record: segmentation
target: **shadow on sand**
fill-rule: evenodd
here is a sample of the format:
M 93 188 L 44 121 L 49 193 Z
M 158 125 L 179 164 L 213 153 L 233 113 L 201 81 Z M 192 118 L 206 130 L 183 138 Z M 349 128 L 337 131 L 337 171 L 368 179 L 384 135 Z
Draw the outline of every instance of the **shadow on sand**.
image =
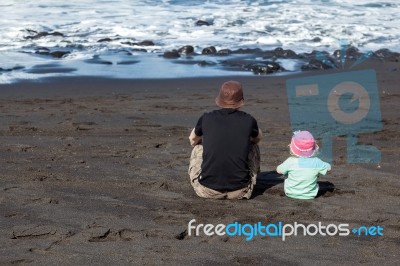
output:
M 252 198 L 254 198 L 260 195 L 264 194 L 265 191 L 271 188 L 284 182 L 284 176 L 280 174 L 279 174 L 275 171 L 270 171 L 266 172 L 261 172 L 257 177 L 257 182 L 253 192 Z M 317 181 L 317 182 L 319 186 L 319 190 L 317 195 L 316 198 L 320 197 L 324 197 L 324 195 L 329 191 L 328 195 L 333 192 L 335 188 L 334 184 L 328 181 Z M 280 195 L 280 196 L 284 196 L 284 192 L 283 189 L 278 191 Z
M 257 177 L 257 181 L 253 191 L 252 198 L 254 198 L 258 196 L 263 194 L 266 190 L 271 188 L 271 187 L 275 186 L 284 182 L 284 179 L 282 175 L 277 173 L 276 171 L 271 171 L 267 172 L 261 172 Z M 283 194 L 283 189 L 282 192 Z

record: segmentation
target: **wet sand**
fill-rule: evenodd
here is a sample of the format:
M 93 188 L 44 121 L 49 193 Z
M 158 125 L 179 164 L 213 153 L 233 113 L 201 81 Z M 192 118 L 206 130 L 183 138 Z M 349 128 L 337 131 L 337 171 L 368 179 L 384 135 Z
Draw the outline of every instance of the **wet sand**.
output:
M 360 143 L 374 145 L 380 149 L 382 156 L 380 164 L 347 164 L 344 137 L 335 138 L 333 171 L 320 179 L 321 196 L 311 201 L 294 200 L 284 196 L 282 178 L 272 170 L 288 156 L 287 149 L 291 133 L 285 82 L 288 76 L 270 76 L 153 80 L 116 80 L 84 77 L 56 79 L 40 83 L 22 83 L 0 86 L 0 166 L 0 264 L 67 265 L 153 265 L 157 264 L 182 265 L 237 265 L 241 264 L 330 265 L 397 265 L 399 260 L 400 226 L 399 133 L 400 92 L 398 85 L 399 62 L 375 62 L 364 63 L 363 68 L 374 68 L 377 72 L 383 130 L 360 136 Z M 209 200 L 197 198 L 189 183 L 187 170 L 191 149 L 187 137 L 200 115 L 215 108 L 214 99 L 220 85 L 228 79 L 237 79 L 243 83 L 245 90 L 245 105 L 242 109 L 254 115 L 265 135 L 261 143 L 261 171 L 253 198 L 247 201 Z M 278 237 L 256 237 L 249 242 L 243 237 L 211 236 L 187 236 L 187 225 L 191 219 L 196 219 L 196 223 L 227 224 L 237 221 L 244 223 L 315 223 L 332 224 L 349 223 L 349 228 L 378 225 L 384 228 L 384 236 L 292 236 L 283 241 Z M 333 73 L 329 71 L 303 73 L 297 76 Z

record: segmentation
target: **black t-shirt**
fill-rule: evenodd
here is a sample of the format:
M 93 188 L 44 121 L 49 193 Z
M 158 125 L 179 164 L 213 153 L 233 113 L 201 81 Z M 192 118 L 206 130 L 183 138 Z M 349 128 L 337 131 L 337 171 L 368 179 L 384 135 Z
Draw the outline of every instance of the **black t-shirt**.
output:
M 250 147 L 250 137 L 254 138 L 258 136 L 258 126 L 256 121 L 251 115 L 236 109 L 220 109 L 208 113 L 204 113 L 199 119 L 195 128 L 195 134 L 202 137 L 203 153 L 202 171 L 199 178 L 200 184 L 212 189 L 220 191 L 233 191 L 243 188 L 248 185 L 250 178 L 250 173 L 248 163 L 248 155 Z

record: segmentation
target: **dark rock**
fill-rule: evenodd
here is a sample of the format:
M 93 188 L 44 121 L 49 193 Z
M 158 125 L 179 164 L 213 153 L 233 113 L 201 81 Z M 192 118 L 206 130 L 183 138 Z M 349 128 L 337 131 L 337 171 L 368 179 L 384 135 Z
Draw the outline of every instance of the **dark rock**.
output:
M 58 36 L 63 37 L 64 35 L 62 33 L 58 32 L 51 32 L 53 33 L 45 32 L 41 32 L 37 33 L 37 34 L 33 36 L 28 36 L 24 38 L 27 39 L 37 39 L 47 36 L 51 35 L 52 36 Z
M 41 32 L 37 33 L 37 34 L 33 36 L 28 36 L 24 38 L 26 39 L 36 39 L 47 36 L 49 33 L 47 32 Z
M 36 48 L 35 54 L 45 55 L 49 55 L 56 58 L 61 58 L 70 53 L 71 52 L 65 51 L 56 51 L 50 52 L 49 48 L 41 47 L 37 49 Z
M 120 44 L 125 44 L 133 46 L 153 46 L 155 45 L 154 42 L 153 42 L 149 40 L 144 40 L 146 41 L 136 42 L 123 42 Z
M 391 55 L 393 53 L 390 50 L 385 48 L 386 49 L 380 49 L 374 52 L 376 53 L 374 53 L 377 57 L 381 58 L 384 58 Z
M 175 58 L 179 58 L 180 56 L 179 52 L 176 50 L 171 50 L 173 51 L 168 51 L 164 52 L 163 57 L 166 58 L 171 59 Z
M 274 73 L 280 71 L 284 70 L 283 69 L 278 63 L 274 62 L 268 62 L 267 60 L 267 62 L 251 64 L 247 65 L 246 66 L 245 68 L 250 70 L 254 72 L 256 74 L 267 74 Z
M 314 38 L 310 41 L 316 42 L 320 42 L 323 40 L 319 37 L 316 37 Z
M 53 51 L 55 52 L 51 52 L 50 55 L 53 57 L 57 58 L 61 58 L 65 56 L 71 52 L 65 51 Z
M 275 57 L 280 58 L 296 58 L 298 57 L 296 53 L 293 51 L 289 49 L 286 50 L 282 48 L 279 47 L 274 50 Z
M 52 32 L 54 33 L 49 33 L 49 35 L 56 36 L 64 37 L 64 34 L 63 34 L 59 32 Z
M 103 38 L 97 41 L 98 42 L 109 42 L 113 40 L 109 38 L 108 38 Z
M 363 54 L 355 47 L 351 47 L 346 50 L 346 56 L 350 59 L 357 59 Z
M 387 61 L 395 62 L 399 62 L 400 60 L 400 53 L 390 51 L 389 49 L 382 49 L 375 51 L 374 55 L 379 58 L 383 59 Z
M 220 55 L 228 55 L 232 53 L 233 52 L 229 49 L 222 49 L 218 51 L 217 54 Z
M 329 57 L 319 56 L 315 59 L 317 60 L 323 63 L 323 64 L 328 66 L 329 67 L 325 69 L 333 68 L 337 68 L 337 64 L 336 64 L 335 60 Z
M 336 59 L 331 57 L 331 56 L 328 52 L 324 51 L 317 51 L 315 50 L 310 53 L 303 53 L 298 55 L 299 59 L 300 58 L 308 61 L 310 63 L 303 65 L 303 70 L 324 69 L 337 68 L 337 63 Z
M 184 46 L 178 49 L 178 53 L 183 54 L 193 54 L 194 52 L 194 47 L 190 45 L 185 45 L 187 46 Z
M 310 53 L 302 53 L 298 55 L 301 58 L 310 58 L 308 59 L 314 58 L 318 56 L 325 56 L 329 58 L 330 56 L 330 54 L 328 52 L 324 51 L 321 52 L 321 51 L 314 50 Z
M 253 49 L 247 48 L 243 49 L 245 48 L 240 48 L 240 49 L 232 51 L 232 53 L 237 54 L 258 54 L 262 53 L 262 50 L 258 48 Z
M 288 49 L 284 49 L 279 47 L 273 50 L 262 51 L 262 50 L 258 48 L 252 49 L 239 49 L 232 52 L 232 53 L 237 54 L 251 54 L 261 56 L 265 59 L 287 58 L 294 59 L 301 58 L 301 56 L 296 54 L 293 50 Z
M 197 26 L 209 26 L 212 25 L 208 22 L 203 20 L 199 20 L 194 24 Z
M 146 40 L 142 41 L 136 44 L 139 46 L 153 46 L 155 45 L 153 41 L 149 40 Z
M 348 59 L 358 59 L 362 54 L 356 47 L 350 46 L 345 50 L 345 58 Z M 335 50 L 333 54 L 334 57 L 337 58 L 341 58 L 342 56 L 342 50 Z
M 175 64 L 186 65 L 191 65 L 206 66 L 210 66 L 218 64 L 215 62 L 203 60 L 193 60 L 193 58 L 190 58 L 190 60 L 178 60 L 174 61 Z
M 121 42 L 121 44 L 124 44 L 133 46 L 137 45 L 137 43 L 131 42 L 127 41 L 129 42 Z
M 334 68 L 332 66 L 321 61 L 316 59 L 311 59 L 307 64 L 302 66 L 301 69 L 306 71 L 307 70 L 323 70 L 330 69 Z
M 202 54 L 215 54 L 217 51 L 215 47 L 213 46 L 209 46 L 211 47 L 207 47 L 202 50 Z

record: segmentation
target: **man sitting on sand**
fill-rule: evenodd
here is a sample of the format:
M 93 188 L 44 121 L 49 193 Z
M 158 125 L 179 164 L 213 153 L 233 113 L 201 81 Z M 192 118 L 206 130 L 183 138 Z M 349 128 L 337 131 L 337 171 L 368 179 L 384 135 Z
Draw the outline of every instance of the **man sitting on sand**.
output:
M 262 136 L 262 132 L 258 127 L 257 122 L 251 115 L 239 110 L 244 104 L 243 92 L 242 85 L 236 81 L 228 81 L 223 84 L 215 101 L 221 109 L 203 114 L 199 119 L 195 127 L 189 136 L 190 144 L 194 147 L 190 158 L 189 173 L 191 184 L 199 197 L 217 199 L 250 199 L 256 182 L 257 175 L 260 171 L 260 152 L 257 144 L 260 140 Z

